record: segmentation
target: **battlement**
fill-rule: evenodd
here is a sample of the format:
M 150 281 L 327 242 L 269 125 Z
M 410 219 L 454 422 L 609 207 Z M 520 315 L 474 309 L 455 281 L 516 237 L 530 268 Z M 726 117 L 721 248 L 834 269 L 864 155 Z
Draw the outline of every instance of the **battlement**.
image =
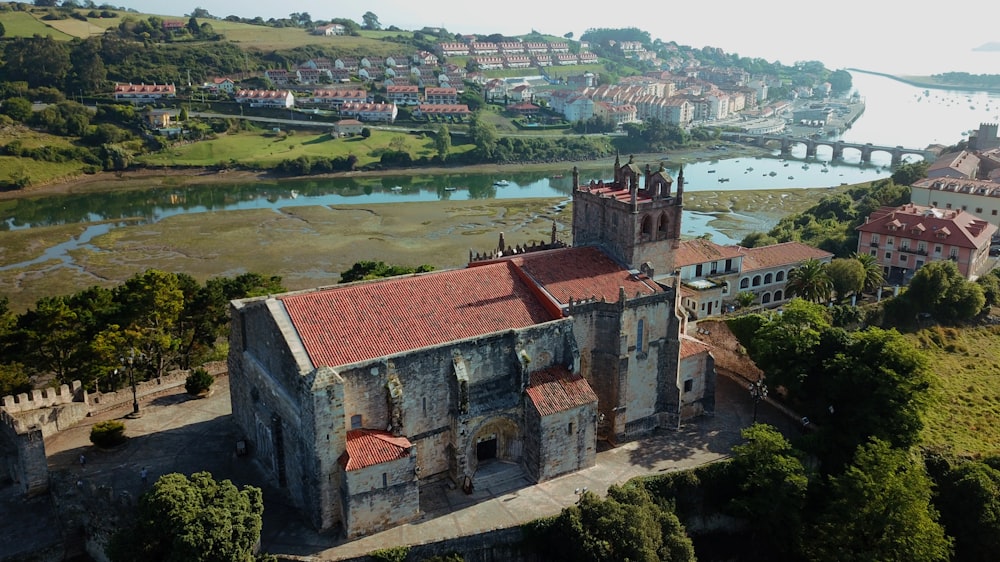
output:
M 33 389 L 30 393 L 21 393 L 17 395 L 3 396 L 0 403 L 3 411 L 11 414 L 66 404 L 77 401 L 82 402 L 86 401 L 86 394 L 83 389 L 81 381 L 77 380 L 68 385 L 63 384 L 56 388 Z
M 531 241 L 530 244 L 519 244 L 512 247 L 505 243 L 504 233 L 500 232 L 498 245 L 495 249 L 489 250 L 481 253 L 470 250 L 469 259 L 469 263 L 494 260 L 500 258 L 547 250 L 570 247 L 568 244 L 557 238 L 556 233 L 556 225 L 554 221 L 552 225 L 550 241 L 548 243 L 540 241 Z

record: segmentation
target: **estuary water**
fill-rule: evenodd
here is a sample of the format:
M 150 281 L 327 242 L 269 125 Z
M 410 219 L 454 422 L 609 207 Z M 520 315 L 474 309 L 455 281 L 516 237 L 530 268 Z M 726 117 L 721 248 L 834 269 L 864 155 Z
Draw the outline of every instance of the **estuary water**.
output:
M 92 225 L 79 239 L 59 245 L 59 254 L 84 244 L 94 237 L 120 225 L 153 222 L 181 214 L 314 205 L 338 205 L 449 200 L 571 197 L 571 168 L 546 172 L 516 172 L 504 175 L 478 174 L 421 175 L 417 170 L 413 176 L 308 179 L 273 182 L 260 181 L 225 183 L 123 192 L 65 195 L 18 200 L 5 207 L 0 218 L 0 231 L 73 223 L 87 223 Z M 963 134 L 985 122 L 1000 122 L 1000 95 L 952 90 L 926 90 L 873 74 L 852 71 L 854 87 L 866 102 L 866 112 L 840 137 L 847 142 L 920 148 L 933 144 L 951 145 L 963 139 Z M 888 153 L 875 152 L 870 163 L 860 163 L 858 154 L 845 153 L 846 160 L 832 162 L 829 151 L 822 148 L 816 157 L 806 159 L 802 145 L 788 157 L 729 158 L 720 150 L 717 158 L 683 166 L 686 191 L 771 189 L 828 187 L 874 180 L 891 175 Z M 738 241 L 710 226 L 715 216 L 685 211 L 684 235 L 713 234 L 713 239 L 724 244 Z M 612 177 L 611 167 L 605 170 L 581 171 L 581 182 Z M 678 171 L 666 153 L 653 162 L 639 162 L 657 167 L 661 161 L 675 177 Z M 26 264 L 0 264 L 0 268 L 20 267 Z

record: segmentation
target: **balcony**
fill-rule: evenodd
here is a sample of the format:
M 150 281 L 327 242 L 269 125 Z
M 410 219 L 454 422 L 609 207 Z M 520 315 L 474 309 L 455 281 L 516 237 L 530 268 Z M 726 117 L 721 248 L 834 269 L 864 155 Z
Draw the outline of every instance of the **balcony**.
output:
M 876 248 L 880 245 L 879 244 L 877 241 L 872 241 L 871 243 L 870 241 L 870 246 Z
M 900 247 L 899 251 L 923 256 L 927 256 L 928 254 L 927 250 L 918 248 L 916 249 L 912 249 L 908 247 Z

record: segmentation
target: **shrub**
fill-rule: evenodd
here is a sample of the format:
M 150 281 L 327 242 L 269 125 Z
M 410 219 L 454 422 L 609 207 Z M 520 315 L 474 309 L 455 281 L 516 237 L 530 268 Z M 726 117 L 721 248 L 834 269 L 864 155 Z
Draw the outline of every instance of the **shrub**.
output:
M 113 447 L 122 443 L 126 440 L 124 433 L 125 429 L 124 423 L 118 420 L 109 420 L 97 423 L 91 428 L 90 440 L 93 444 L 99 447 L 106 448 Z
M 185 385 L 185 389 L 189 394 L 196 395 L 208 390 L 214 382 L 214 377 L 202 368 L 197 368 L 186 378 Z

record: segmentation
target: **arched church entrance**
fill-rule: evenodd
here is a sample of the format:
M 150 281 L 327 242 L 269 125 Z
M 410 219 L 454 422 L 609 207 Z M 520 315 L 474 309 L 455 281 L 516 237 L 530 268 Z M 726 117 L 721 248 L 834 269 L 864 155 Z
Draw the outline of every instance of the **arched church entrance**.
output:
M 513 420 L 506 418 L 494 418 L 487 420 L 474 431 L 472 438 L 468 444 L 468 473 L 472 479 L 467 483 L 476 489 L 497 492 L 499 488 L 520 487 L 529 483 L 524 474 L 522 466 L 522 455 L 523 441 L 520 427 Z

